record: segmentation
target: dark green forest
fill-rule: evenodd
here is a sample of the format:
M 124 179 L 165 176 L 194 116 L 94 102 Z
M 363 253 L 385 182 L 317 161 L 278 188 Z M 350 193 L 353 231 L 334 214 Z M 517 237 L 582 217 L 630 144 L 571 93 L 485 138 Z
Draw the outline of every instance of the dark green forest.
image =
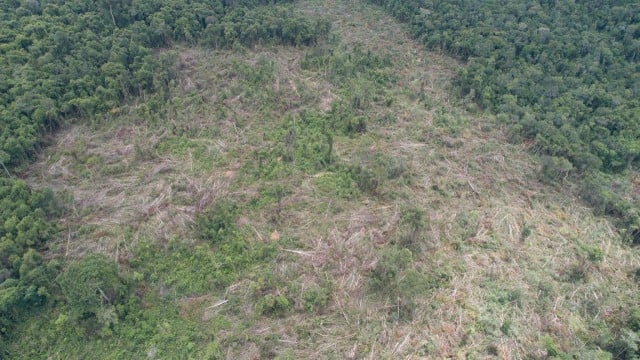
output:
M 168 246 L 175 251 L 158 259 L 150 245 L 142 245 L 130 269 L 123 269 L 102 255 L 90 255 L 72 263 L 48 255 L 48 241 L 64 232 L 55 221 L 68 210 L 65 200 L 50 190 L 30 188 L 21 176 L 60 128 L 69 124 L 101 124 L 123 104 L 136 104 L 140 120 L 162 124 L 178 71 L 176 58 L 163 50 L 178 46 L 244 51 L 259 46 L 315 47 L 330 40 L 331 22 L 294 12 L 291 0 L 217 0 L 211 1 L 133 0 L 70 1 L 2 0 L 0 12 L 0 358 L 10 357 L 8 344 L 16 341 L 15 326 L 50 310 L 56 315 L 53 325 L 58 330 L 72 323 L 72 336 L 102 339 L 116 336 L 137 338 L 117 355 L 122 356 L 154 335 L 153 328 L 165 326 L 150 316 L 139 293 L 148 272 L 180 272 L 179 264 L 187 262 L 214 269 L 198 282 L 185 285 L 189 291 L 211 281 L 223 289 L 256 264 L 276 258 L 274 245 L 246 243 L 235 224 L 239 211 L 234 201 L 222 202 L 198 215 L 194 231 L 217 248 L 213 254 L 204 246 L 191 249 L 177 243 Z M 541 159 L 540 181 L 562 188 L 567 178 L 579 185 L 578 195 L 597 213 L 612 217 L 627 247 L 640 244 L 640 197 L 625 178 L 640 166 L 640 5 L 635 1 L 585 1 L 369 0 L 406 24 L 411 36 L 429 48 L 460 60 L 465 64 L 455 78 L 455 97 L 471 111 L 491 113 L 508 129 L 510 142 L 530 144 L 529 150 Z M 278 177 L 283 163 L 296 163 L 298 172 L 344 171 L 347 180 L 337 178 L 331 189 L 353 181 L 357 187 L 336 195 L 350 200 L 359 192 L 378 197 L 378 180 L 372 171 L 334 159 L 334 136 L 354 137 L 367 132 L 367 119 L 359 115 L 369 104 L 369 89 L 393 83 L 394 77 L 382 71 L 394 61 L 355 49 L 347 54 L 321 49 L 302 58 L 301 68 L 326 72 L 336 88 L 352 76 L 366 88 L 362 94 L 347 94 L 324 115 L 306 111 L 289 118 L 272 138 L 286 138 L 284 147 L 257 154 L 249 174 L 258 178 Z M 623 360 L 639 357 L 640 313 L 612 321 L 616 330 L 610 338 L 595 339 L 592 344 Z M 291 306 L 285 296 L 273 296 L 261 304 L 264 314 L 278 314 Z M 165 345 L 180 348 L 175 357 L 193 356 L 192 343 L 181 339 Z M 207 342 L 216 336 L 201 333 L 187 325 L 180 325 L 189 338 Z M 315 311 L 317 303 L 326 304 L 328 295 L 319 291 L 307 305 Z M 223 353 L 214 342 L 205 351 L 207 358 L 223 358 Z M 414 210 L 414 234 L 427 228 L 419 220 L 424 213 Z M 395 281 L 395 274 L 376 270 L 379 283 Z M 548 356 L 569 356 L 549 345 Z M 280 188 L 271 196 L 279 202 L 286 192 Z M 305 127 L 293 132 L 297 121 Z M 179 325 L 180 317 L 172 313 L 172 319 Z

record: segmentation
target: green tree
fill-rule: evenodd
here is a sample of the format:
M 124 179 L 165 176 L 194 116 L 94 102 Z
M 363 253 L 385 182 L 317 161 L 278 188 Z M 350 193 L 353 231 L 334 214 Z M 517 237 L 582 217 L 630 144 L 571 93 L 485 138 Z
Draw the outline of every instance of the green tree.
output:
M 115 263 L 104 256 L 94 254 L 86 257 L 79 261 L 70 264 L 56 279 L 66 303 L 67 312 L 73 320 L 78 321 L 90 319 L 95 320 L 101 325 L 104 332 L 118 321 L 117 312 L 117 306 L 122 306 L 126 301 L 128 294 L 128 287 L 120 276 Z

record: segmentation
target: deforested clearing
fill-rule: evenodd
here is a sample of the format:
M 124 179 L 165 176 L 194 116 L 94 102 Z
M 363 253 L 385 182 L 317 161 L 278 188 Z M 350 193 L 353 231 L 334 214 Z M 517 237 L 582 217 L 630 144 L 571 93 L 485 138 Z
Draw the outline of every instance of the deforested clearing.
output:
M 545 154 L 531 140 L 514 141 L 511 125 L 457 90 L 457 76 L 468 64 L 442 50 L 427 48 L 385 8 L 362 1 L 304 0 L 281 6 L 296 18 L 331 25 L 326 34 L 312 41 L 234 43 L 228 45 L 176 42 L 157 50 L 152 56 L 174 59 L 174 74 L 160 99 L 142 92 L 85 121 L 81 116 L 62 122 L 45 140 L 35 159 L 16 171 L 33 190 L 51 189 L 62 209 L 51 219 L 57 229 L 39 250 L 50 271 L 55 271 L 44 303 L 7 316 L 12 331 L 2 333 L 7 358 L 117 358 L 346 359 L 493 358 L 516 359 L 575 358 L 632 358 L 638 349 L 640 257 L 612 220 L 585 202 L 581 182 L 561 167 L 550 181 Z M 628 201 L 637 201 L 637 173 L 626 174 Z M 107 22 L 118 23 L 119 6 L 108 1 Z M 274 21 L 260 12 L 245 8 L 244 15 Z

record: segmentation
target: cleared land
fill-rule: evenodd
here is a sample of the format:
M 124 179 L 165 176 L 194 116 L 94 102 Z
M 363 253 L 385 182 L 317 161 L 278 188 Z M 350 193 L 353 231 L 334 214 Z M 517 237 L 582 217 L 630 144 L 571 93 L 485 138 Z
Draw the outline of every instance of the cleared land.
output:
M 334 37 L 315 48 L 259 47 L 241 52 L 174 48 L 181 70 L 164 118 L 144 117 L 144 102 L 116 109 L 95 127 L 71 126 L 59 132 L 28 174 L 30 183 L 66 194 L 72 210 L 60 221 L 69 231 L 52 245 L 51 256 L 79 257 L 89 252 L 102 252 L 124 265 L 137 262 L 141 246 L 157 248 L 159 259 L 172 258 L 173 269 L 139 266 L 149 283 L 144 295 L 151 306 L 175 307 L 185 325 L 211 334 L 227 358 L 440 358 L 446 357 L 501 358 L 545 357 L 551 343 L 567 351 L 586 351 L 584 344 L 598 335 L 598 325 L 638 305 L 638 284 L 631 273 L 640 266 L 638 251 L 622 245 L 607 219 L 596 217 L 573 196 L 537 180 L 538 163 L 524 145 L 508 143 L 502 126 L 494 119 L 450 96 L 452 76 L 461 63 L 428 51 L 405 35 L 404 28 L 377 8 L 355 1 L 301 1 L 297 10 L 331 20 Z M 240 206 L 235 222 L 248 242 L 274 244 L 274 259 L 245 267 L 228 286 L 215 286 L 191 257 L 171 257 L 177 243 L 198 250 L 207 242 L 194 236 L 194 220 L 200 212 L 221 201 L 232 201 Z M 333 136 L 331 155 L 340 166 L 315 171 L 297 142 L 317 137 L 305 129 L 307 116 L 331 116 L 342 102 L 366 123 L 366 131 Z M 386 63 L 370 71 L 335 74 L 331 66 L 343 57 L 381 58 Z M 365 169 L 373 185 L 357 186 L 341 172 L 342 167 Z M 158 358 L 178 356 L 162 351 L 161 344 L 144 344 L 143 354 L 155 349 Z M 269 158 L 280 149 L 287 155 L 287 146 L 294 148 L 291 158 Z M 321 59 L 322 66 L 309 66 L 310 59 Z M 55 344 L 66 351 L 70 343 L 59 342 Z M 189 282 L 179 276 L 203 279 Z

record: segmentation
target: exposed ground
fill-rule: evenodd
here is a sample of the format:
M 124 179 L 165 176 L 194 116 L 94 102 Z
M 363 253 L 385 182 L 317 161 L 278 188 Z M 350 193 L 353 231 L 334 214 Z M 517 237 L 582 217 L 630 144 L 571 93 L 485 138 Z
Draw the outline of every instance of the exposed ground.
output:
M 370 164 L 379 160 L 401 174 L 387 177 L 376 192 L 342 196 L 332 189 L 335 173 L 296 171 L 270 178 L 252 177 L 256 154 L 276 146 L 269 134 L 282 127 L 285 116 L 309 110 L 325 113 L 359 82 L 336 84 L 322 71 L 301 68 L 301 59 L 314 49 L 267 47 L 235 52 L 177 48 L 180 73 L 165 119 L 144 118 L 140 105 L 123 106 L 95 127 L 72 126 L 61 131 L 29 173 L 29 182 L 67 194 L 72 210 L 60 222 L 67 231 L 51 246 L 51 256 L 79 257 L 88 252 L 103 252 L 123 263 L 131 261 L 141 240 L 164 246 L 173 237 L 198 245 L 192 234 L 194 216 L 220 199 L 234 199 L 245 205 L 237 222 L 257 242 L 278 241 L 278 261 L 244 277 L 224 290 L 182 295 L 177 300 L 184 318 L 204 328 L 218 326 L 222 318 L 229 323 L 215 334 L 227 357 L 245 359 L 283 355 L 299 358 L 505 358 L 546 357 L 549 339 L 563 349 L 579 352 L 597 331 L 597 325 L 638 304 L 638 286 L 630 274 L 640 266 L 638 251 L 623 245 L 608 220 L 594 216 L 580 201 L 556 187 L 538 182 L 538 163 L 524 144 L 509 144 L 501 123 L 452 95 L 452 80 L 459 62 L 428 51 L 405 35 L 404 28 L 380 10 L 357 1 L 308 1 L 297 4 L 299 11 L 330 19 L 337 37 L 320 46 L 348 50 L 357 47 L 391 59 L 389 71 L 396 79 L 375 92 L 390 102 L 371 100 L 360 114 L 367 119 L 367 133 L 334 138 L 335 157 L 347 164 Z M 422 209 L 421 228 L 413 234 L 408 268 L 434 284 L 414 291 L 380 289 L 371 284 L 372 275 L 404 230 L 401 219 L 407 209 Z M 283 316 L 255 316 L 256 290 L 303 300 L 311 287 L 328 293 L 326 301 L 317 311 L 305 311 L 299 303 Z M 277 201 L 267 199 L 274 190 L 282 192 Z

